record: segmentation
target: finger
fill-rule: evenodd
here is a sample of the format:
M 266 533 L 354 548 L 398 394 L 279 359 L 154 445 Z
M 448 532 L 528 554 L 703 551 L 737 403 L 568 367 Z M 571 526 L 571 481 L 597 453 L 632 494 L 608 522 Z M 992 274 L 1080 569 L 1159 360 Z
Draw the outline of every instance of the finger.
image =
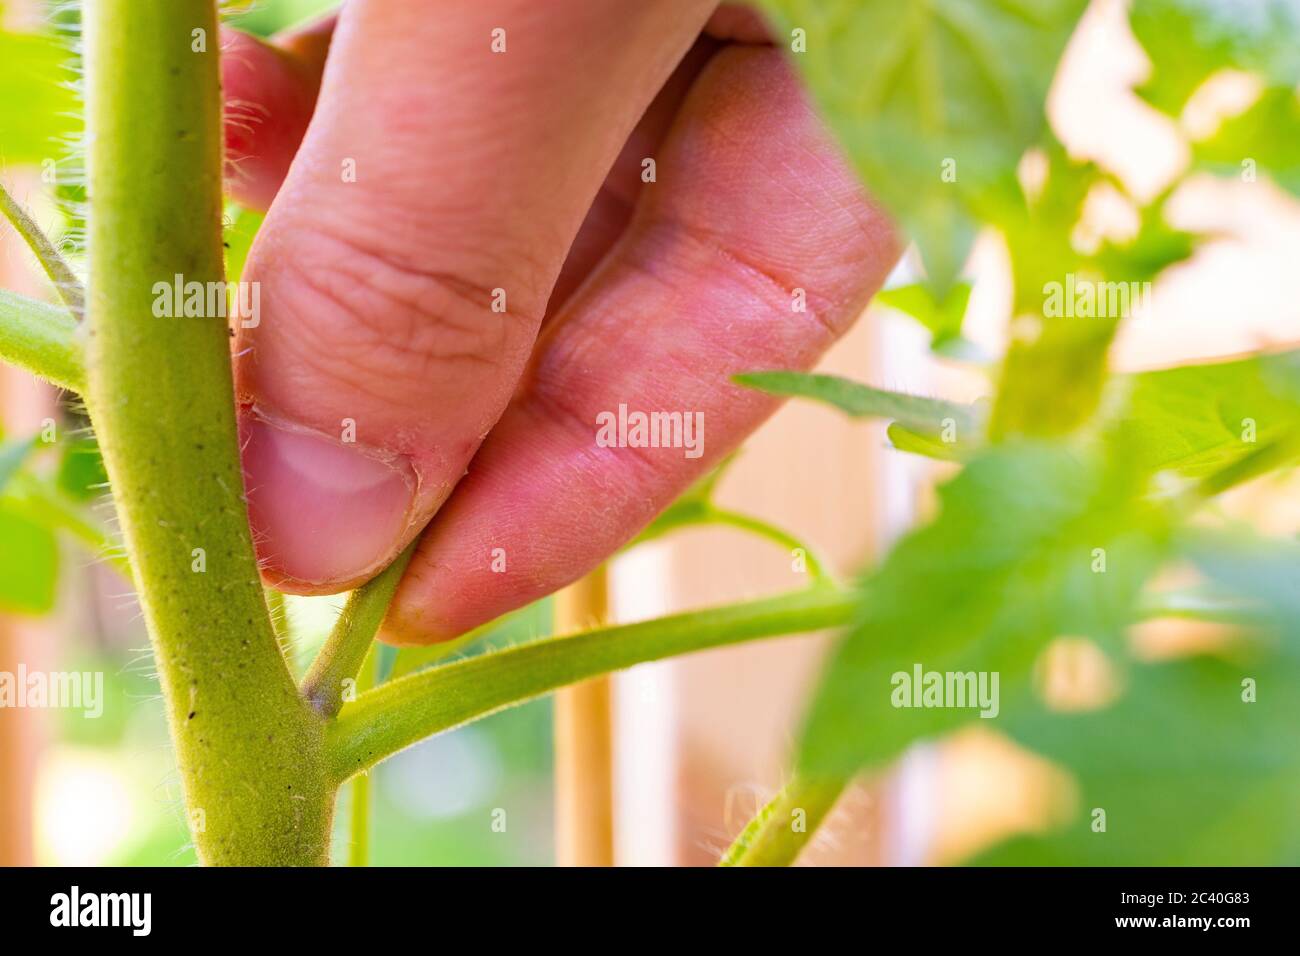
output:
M 696 78 L 718 47 L 718 42 L 703 36 L 692 47 L 646 111 L 628 138 L 588 212 L 571 246 L 547 307 L 548 320 L 561 307 L 611 249 L 628 224 L 642 189 L 655 172 L 645 166 L 645 160 L 653 158 L 672 124 L 680 107 Z
M 250 254 L 245 277 L 260 296 L 259 314 L 237 342 L 236 385 L 241 404 L 250 515 L 267 579 L 288 591 L 337 592 L 370 577 L 408 543 L 452 490 L 479 444 L 503 411 L 525 364 L 557 275 L 587 209 L 632 128 L 690 46 L 712 10 L 711 0 L 648 4 L 635 0 L 584 0 L 543 8 L 531 0 L 443 2 L 434 18 L 426 5 L 390 0 L 351 0 L 339 15 L 312 122 Z
M 330 16 L 308 26 L 280 35 L 269 43 L 232 29 L 223 29 L 221 66 L 225 108 L 226 180 L 232 198 L 243 205 L 262 211 L 269 207 L 285 176 L 311 119 L 336 17 Z
M 734 373 L 764 368 L 810 367 L 865 306 L 899 256 L 899 246 L 885 217 L 865 199 L 855 177 L 807 105 L 790 70 L 775 50 L 731 47 L 717 54 L 699 78 L 658 156 L 659 182 L 644 192 L 633 220 L 616 249 L 556 318 L 541 343 L 527 383 L 473 462 L 468 476 L 427 531 L 398 592 L 383 634 L 398 644 L 447 638 L 544 595 L 588 572 L 630 538 L 673 498 L 721 460 L 775 408 L 774 400 L 729 383 Z M 704 425 L 697 448 L 601 447 L 596 423 L 622 406 L 641 412 L 679 412 Z M 796 311 L 799 289 L 806 295 L 807 312 Z

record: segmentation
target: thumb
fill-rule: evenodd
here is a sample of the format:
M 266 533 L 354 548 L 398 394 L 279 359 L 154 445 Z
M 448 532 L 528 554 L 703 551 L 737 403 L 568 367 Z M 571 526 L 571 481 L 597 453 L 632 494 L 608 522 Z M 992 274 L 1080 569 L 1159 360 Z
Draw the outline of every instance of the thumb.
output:
M 634 124 L 708 19 L 713 1 L 576 0 L 545 10 L 533 0 L 458 0 L 431 5 L 397 0 L 352 0 L 339 15 L 314 117 L 249 257 L 243 301 L 258 307 L 242 317 L 235 365 L 250 513 L 265 573 L 278 586 L 301 592 L 338 591 L 369 578 L 409 542 L 449 494 L 515 389 L 567 250 L 600 185 Z

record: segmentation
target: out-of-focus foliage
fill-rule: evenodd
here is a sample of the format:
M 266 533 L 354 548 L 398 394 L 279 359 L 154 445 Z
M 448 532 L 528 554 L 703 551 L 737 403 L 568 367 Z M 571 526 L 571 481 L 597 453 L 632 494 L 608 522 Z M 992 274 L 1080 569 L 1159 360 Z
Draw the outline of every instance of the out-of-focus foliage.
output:
M 944 432 L 935 424 L 944 403 L 888 393 L 825 376 L 761 372 L 741 380 L 777 394 L 811 397 L 855 414 L 892 418 L 889 435 L 901 450 L 963 462 L 964 470 L 940 488 L 936 518 L 906 536 L 861 582 L 861 613 L 829 663 L 805 726 L 799 762 L 807 775 L 842 775 L 887 764 L 914 742 L 977 723 L 1001 732 L 1072 770 L 1079 785 L 1074 813 L 1064 827 L 994 849 L 980 860 L 991 863 L 1295 863 L 1300 860 L 1300 747 L 1297 743 L 1300 541 L 1262 538 L 1245 526 L 1206 528 L 1216 495 L 1236 485 L 1295 465 L 1300 456 L 1297 351 L 1121 376 L 1110 375 L 1107 356 L 1116 330 L 1144 306 L 1145 284 L 1191 256 L 1200 237 L 1169 226 L 1163 214 L 1178 181 L 1144 204 L 1097 165 L 1075 162 L 1041 125 L 990 122 L 1013 103 L 1038 110 L 1063 39 L 1066 5 L 973 2 L 955 19 L 950 4 L 840 4 L 770 0 L 782 29 L 808 26 L 808 52 L 794 55 L 867 182 L 913 233 L 932 280 L 883 297 L 930 329 L 935 347 L 960 335 L 963 307 L 932 292 L 953 285 L 960 262 L 944 258 L 941 237 L 973 232 L 978 224 L 1002 235 L 1012 267 L 1015 333 L 990 385 L 991 410 Z M 1195 148 L 1192 168 L 1238 176 L 1254 167 L 1296 192 L 1296 85 L 1300 80 L 1300 5 L 1292 0 L 1134 0 L 1131 21 L 1154 66 L 1138 94 L 1175 117 L 1200 85 L 1223 68 L 1253 71 L 1264 89 L 1258 100 Z M 1216 650 L 1154 663 L 1136 652 L 1133 627 L 1168 597 L 1152 590 L 1158 571 L 1191 567 L 1230 611 L 1206 616 L 1234 628 Z M 1114 686 L 1082 712 L 1064 713 L 1042 684 L 1048 649 L 1061 637 L 1090 642 L 1112 673 Z M 893 677 L 926 671 L 1000 677 L 997 718 L 981 721 L 978 706 L 899 707 Z M 1140 225 L 1129 241 L 1080 245 L 1076 232 L 1091 193 L 1109 188 L 1133 205 Z M 1003 55 L 997 84 L 968 75 L 959 92 L 950 85 L 963 68 L 987 67 L 982 41 L 994 36 L 1051 51 L 1051 62 Z M 967 143 L 933 124 L 933 116 L 979 116 L 978 143 Z M 901 38 L 892 58 L 861 56 L 882 34 Z M 940 177 L 938 155 L 957 158 L 957 184 Z M 966 47 L 955 53 L 937 42 L 927 28 Z M 1023 17 L 1005 33 L 1009 8 Z
M 1019 0 L 1014 4 L 989 0 L 932 0 L 926 3 L 901 3 L 896 0 L 761 0 L 774 21 L 777 43 L 790 49 L 817 102 L 873 193 L 896 215 L 920 248 L 936 298 L 943 301 L 955 283 L 982 216 L 977 212 L 986 191 L 1040 136 L 1045 126 L 1043 103 L 1058 59 L 1086 4 L 1085 0 Z

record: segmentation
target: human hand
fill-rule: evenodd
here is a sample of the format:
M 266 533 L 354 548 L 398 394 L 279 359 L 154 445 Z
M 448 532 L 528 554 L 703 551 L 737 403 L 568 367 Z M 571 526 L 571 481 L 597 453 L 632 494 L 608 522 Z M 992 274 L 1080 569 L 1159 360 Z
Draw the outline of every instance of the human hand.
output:
M 337 19 L 267 44 L 230 32 L 223 55 L 232 192 L 247 205 L 270 208 L 242 277 L 260 290 L 257 325 L 238 331 L 236 377 L 250 514 L 265 578 L 290 593 L 331 593 L 373 577 L 429 524 L 395 597 L 382 636 L 400 644 L 445 639 L 557 589 L 597 566 L 772 413 L 776 400 L 731 384 L 732 374 L 763 368 L 807 368 L 854 321 L 897 259 L 898 241 L 811 110 L 791 69 L 748 11 L 705 0 L 592 0 L 413 3 L 408 0 L 349 0 Z M 597 433 L 624 405 L 629 412 L 675 412 L 706 427 L 690 447 L 610 447 Z

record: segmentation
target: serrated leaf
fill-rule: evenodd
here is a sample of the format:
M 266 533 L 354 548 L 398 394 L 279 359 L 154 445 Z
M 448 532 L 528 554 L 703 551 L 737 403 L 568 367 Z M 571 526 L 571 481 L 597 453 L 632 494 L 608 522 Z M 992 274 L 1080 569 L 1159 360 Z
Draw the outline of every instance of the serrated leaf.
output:
M 1281 371 L 1300 356 L 1300 351 L 1271 356 L 1198 364 L 1145 372 L 1115 380 L 1116 392 L 1128 392 L 1125 406 L 1115 428 L 1128 453 L 1138 457 L 1149 470 L 1171 469 L 1192 477 L 1201 477 L 1229 466 L 1259 448 L 1300 428 L 1300 407 L 1282 391 Z
M 862 766 L 882 766 L 917 739 L 946 732 L 978 718 L 976 709 L 894 707 L 893 676 L 921 666 L 926 672 L 997 673 L 1004 707 L 1023 696 L 1037 655 L 1049 640 L 1061 635 L 1089 636 L 1114 647 L 1137 612 L 1139 589 L 1166 553 L 1167 532 L 1164 514 L 1143 502 L 1144 481 L 1060 444 L 1028 443 L 987 449 L 939 491 L 941 510 L 934 522 L 906 536 L 862 586 L 861 612 L 826 669 L 803 734 L 799 765 L 812 774 L 850 773 Z
M 1043 104 L 1060 55 L 1086 3 L 1082 0 L 932 0 L 926 3 L 903 3 L 896 0 L 762 0 L 761 4 L 774 18 L 778 43 L 790 50 L 793 29 L 805 31 L 806 52 L 791 55 L 812 89 L 813 95 L 868 187 L 899 220 L 920 248 L 932 290 L 942 300 L 956 281 L 974 237 L 979 217 L 973 212 L 988 184 L 1015 167 L 1025 149 L 1038 139 L 1045 125 Z

